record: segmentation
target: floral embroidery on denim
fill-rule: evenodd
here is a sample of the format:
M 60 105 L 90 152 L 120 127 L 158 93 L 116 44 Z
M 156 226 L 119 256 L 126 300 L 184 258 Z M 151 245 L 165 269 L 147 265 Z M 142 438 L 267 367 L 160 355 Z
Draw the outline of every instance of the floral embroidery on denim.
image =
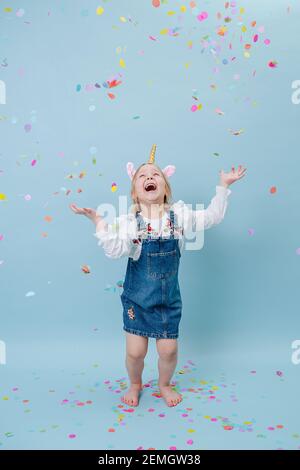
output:
M 133 307 L 130 307 L 127 312 L 130 319 L 133 320 L 135 319 L 135 315 Z

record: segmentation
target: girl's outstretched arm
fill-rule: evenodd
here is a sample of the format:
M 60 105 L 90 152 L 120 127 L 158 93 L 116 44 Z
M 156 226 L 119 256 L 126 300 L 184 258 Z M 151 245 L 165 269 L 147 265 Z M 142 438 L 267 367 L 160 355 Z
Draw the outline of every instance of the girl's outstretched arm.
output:
M 216 187 L 216 195 L 212 199 L 209 205 L 206 209 L 198 211 L 193 211 L 192 218 L 193 216 L 192 225 L 197 228 L 198 223 L 198 227 L 206 229 L 210 228 L 220 223 L 224 218 L 227 209 L 228 203 L 228 197 L 231 193 L 229 186 L 246 175 L 246 168 L 239 164 L 237 171 L 233 165 L 230 172 L 226 173 L 222 169 L 219 173 L 220 177 L 220 183 Z
M 185 233 L 193 233 L 208 229 L 220 223 L 224 219 L 228 204 L 228 197 L 232 191 L 228 188 L 231 184 L 245 176 L 246 167 L 245 169 L 240 165 L 236 171 L 233 166 L 229 173 L 225 173 L 222 169 L 220 172 L 220 184 L 216 186 L 216 193 L 207 208 L 204 209 L 194 210 L 190 208 L 180 200 L 174 205 L 178 213 L 181 218 Z
M 94 235 L 99 239 L 98 245 L 103 248 L 106 255 L 111 258 L 119 258 L 123 256 L 127 256 L 134 257 L 138 256 L 138 246 L 132 241 L 136 238 L 135 227 L 135 222 L 130 215 L 124 215 L 116 218 L 114 224 L 107 224 L 104 220 L 94 209 L 88 208 L 79 208 L 74 204 L 70 204 L 70 208 L 74 213 L 84 215 L 90 219 L 95 225 L 95 231 Z

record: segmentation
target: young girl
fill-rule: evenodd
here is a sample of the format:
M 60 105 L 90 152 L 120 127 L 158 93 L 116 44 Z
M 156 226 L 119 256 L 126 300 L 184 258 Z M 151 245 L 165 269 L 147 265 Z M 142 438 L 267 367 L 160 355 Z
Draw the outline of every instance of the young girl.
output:
M 246 168 L 240 165 L 237 170 L 233 167 L 230 173 L 220 172 L 220 184 L 216 186 L 216 193 L 206 210 L 190 210 L 181 200 L 171 205 L 171 190 L 168 178 L 174 173 L 175 167 L 170 165 L 161 170 L 155 163 L 155 154 L 156 146 L 153 145 L 148 163 L 141 164 L 136 171 L 130 161 L 127 165 L 127 172 L 132 181 L 131 196 L 134 203 L 133 212 L 116 218 L 115 224 L 107 225 L 94 209 L 86 208 L 78 208 L 74 203 L 69 206 L 75 213 L 85 215 L 95 223 L 96 227 L 95 235 L 99 240 L 98 244 L 103 247 L 106 255 L 111 258 L 128 257 L 127 269 L 121 297 L 123 308 L 123 328 L 126 333 L 126 365 L 131 385 L 126 394 L 122 397 L 122 401 L 131 406 L 137 406 L 142 388 L 142 375 L 149 337 L 156 338 L 156 345 L 159 357 L 158 362 L 159 377 L 158 384 L 161 395 L 169 406 L 176 406 L 183 397 L 172 388 L 171 381 L 177 363 L 178 347 L 177 343 L 179 322 L 181 318 L 182 304 L 178 279 L 178 268 L 183 247 L 185 230 L 191 229 L 195 232 L 207 229 L 221 222 L 225 214 L 227 206 L 227 198 L 231 191 L 227 187 L 245 175 Z

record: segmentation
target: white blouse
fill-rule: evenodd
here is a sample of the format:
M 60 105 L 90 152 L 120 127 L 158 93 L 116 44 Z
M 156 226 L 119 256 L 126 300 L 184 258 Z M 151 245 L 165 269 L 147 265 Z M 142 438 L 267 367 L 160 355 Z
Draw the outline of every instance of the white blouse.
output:
M 218 224 L 223 220 L 227 207 L 228 201 L 227 197 L 231 194 L 231 190 L 222 186 L 216 185 L 216 192 L 209 205 L 206 209 L 197 210 L 193 210 L 180 199 L 170 207 L 174 212 L 177 223 L 177 227 L 174 233 L 174 237 L 179 239 L 179 248 L 182 253 L 185 240 L 185 233 L 196 233 L 212 227 Z M 135 261 L 139 258 L 141 251 L 142 244 L 138 237 L 143 238 L 145 235 L 143 229 L 138 233 L 137 221 L 134 213 L 129 213 L 115 218 L 114 224 L 108 224 L 107 229 L 102 229 L 92 234 L 99 239 L 98 245 L 103 247 L 106 256 L 110 258 L 119 258 L 123 256 L 132 257 Z M 156 237 L 160 236 L 168 238 L 170 234 L 170 223 L 168 211 L 165 213 L 161 219 L 149 219 L 143 216 L 146 226 L 150 223 L 150 229 L 151 237 Z

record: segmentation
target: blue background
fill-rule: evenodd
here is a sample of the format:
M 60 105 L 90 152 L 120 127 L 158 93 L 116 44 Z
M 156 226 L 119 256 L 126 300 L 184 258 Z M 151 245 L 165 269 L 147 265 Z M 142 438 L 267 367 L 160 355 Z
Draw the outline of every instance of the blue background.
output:
M 225 10 L 223 1 L 200 2 L 194 9 L 185 1 L 164 1 L 158 9 L 148 1 L 66 1 L 37 2 L 29 1 L 1 3 L 0 15 L 0 79 L 6 83 L 6 103 L 0 105 L 0 193 L 7 195 L 0 203 L 0 268 L 1 286 L 0 309 L 0 339 L 6 343 L 7 363 L 0 366 L 0 449 L 35 448 L 164 449 L 247 448 L 300 448 L 298 405 L 300 367 L 291 362 L 291 342 L 299 337 L 299 256 L 296 251 L 300 246 L 298 127 L 300 107 L 292 102 L 292 81 L 299 79 L 299 4 L 295 1 L 243 1 Z M 97 245 L 92 222 L 70 211 L 69 203 L 95 208 L 102 203 L 111 203 L 118 209 L 118 196 L 129 195 L 130 183 L 124 167 L 129 159 L 137 166 L 148 158 L 152 143 L 157 143 L 156 161 L 161 167 L 175 163 L 177 170 L 171 180 L 174 200 L 208 205 L 219 181 L 218 172 L 244 163 L 248 175 L 230 187 L 229 206 L 221 224 L 205 232 L 203 250 L 184 252 L 181 262 L 180 282 L 184 308 L 180 332 L 178 363 L 174 379 L 185 400 L 172 410 L 156 397 L 157 355 L 154 340 L 150 340 L 143 381 L 148 384 L 138 408 L 125 413 L 120 406 L 120 381 L 128 384 L 119 282 L 125 273 L 127 259 L 109 260 Z M 224 37 L 217 35 L 217 27 L 227 24 L 228 31 Z M 104 84 L 113 79 L 122 80 L 117 87 L 109 89 Z M 200 22 L 196 16 L 206 10 L 209 18 Z M 244 56 L 245 44 L 251 44 L 249 59 Z M 191 105 L 201 103 L 203 108 L 192 113 Z M 89 265 L 91 274 L 83 274 L 81 265 Z M 239 135 L 232 135 L 228 129 L 245 130 Z M 272 59 L 279 63 L 275 69 L 267 65 Z M 160 34 L 165 27 L 177 34 Z M 102 15 L 95 14 L 98 6 L 105 7 Z M 232 430 L 224 429 L 225 422 L 231 422 Z M 111 192 L 112 182 L 117 183 L 117 191 Z M 224 111 L 224 116 L 214 112 L 217 107 Z M 253 34 L 259 34 L 258 43 L 253 42 Z M 226 15 L 233 20 L 224 24 Z

